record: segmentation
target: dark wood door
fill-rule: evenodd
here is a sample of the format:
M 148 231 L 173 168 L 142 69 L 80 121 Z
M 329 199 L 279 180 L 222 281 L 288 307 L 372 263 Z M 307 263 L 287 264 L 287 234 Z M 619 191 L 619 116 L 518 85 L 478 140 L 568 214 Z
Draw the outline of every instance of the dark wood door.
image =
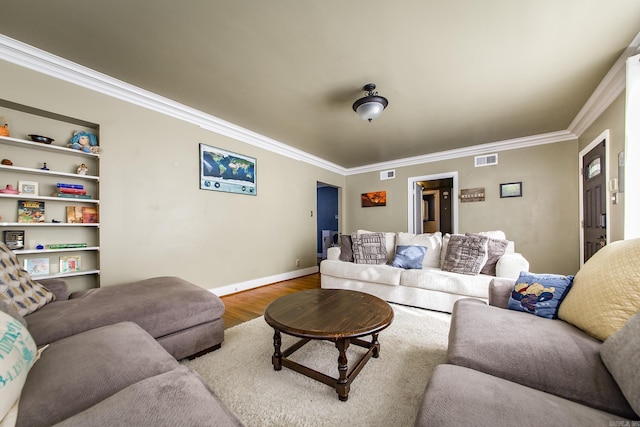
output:
M 606 245 L 606 187 L 605 170 L 606 166 L 605 151 L 605 141 L 602 141 L 588 153 L 583 158 L 582 170 L 583 188 L 583 222 L 584 244 L 584 260 L 585 262 L 592 256 L 602 247 Z

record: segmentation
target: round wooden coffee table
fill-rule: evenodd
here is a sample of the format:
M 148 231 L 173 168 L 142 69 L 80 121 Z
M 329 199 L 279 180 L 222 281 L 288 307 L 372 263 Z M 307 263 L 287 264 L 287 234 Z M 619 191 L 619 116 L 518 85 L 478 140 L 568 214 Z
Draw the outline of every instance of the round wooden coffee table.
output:
M 380 346 L 378 339 L 379 332 L 390 325 L 394 316 L 392 308 L 383 299 L 361 292 L 338 289 L 315 289 L 289 294 L 274 301 L 265 310 L 264 317 L 267 323 L 274 328 L 272 365 L 277 372 L 284 366 L 335 388 L 340 400 L 346 402 L 352 382 L 370 358 L 379 356 Z M 338 364 L 338 378 L 334 378 L 293 361 L 287 358 L 311 340 L 324 340 L 334 342 L 339 353 Z M 350 344 L 369 349 L 349 372 L 346 353 Z M 284 351 L 281 351 L 281 333 L 302 338 Z M 370 342 L 359 338 L 371 336 Z

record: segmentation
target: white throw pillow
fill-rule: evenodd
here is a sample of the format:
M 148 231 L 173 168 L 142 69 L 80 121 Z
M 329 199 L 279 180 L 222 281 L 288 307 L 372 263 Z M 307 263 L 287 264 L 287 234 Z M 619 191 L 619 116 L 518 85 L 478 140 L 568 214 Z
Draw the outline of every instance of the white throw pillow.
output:
M 423 246 L 427 248 L 422 264 L 424 268 L 439 268 L 441 264 L 440 260 L 443 241 L 441 232 L 419 234 L 399 232 L 397 238 L 397 246 Z
M 0 388 L 0 419 L 4 419 L 19 398 L 28 373 L 33 364 L 38 359 L 37 348 L 35 343 L 28 331 L 20 322 L 8 314 L 0 311 L 0 375 L 2 378 L 2 385 Z

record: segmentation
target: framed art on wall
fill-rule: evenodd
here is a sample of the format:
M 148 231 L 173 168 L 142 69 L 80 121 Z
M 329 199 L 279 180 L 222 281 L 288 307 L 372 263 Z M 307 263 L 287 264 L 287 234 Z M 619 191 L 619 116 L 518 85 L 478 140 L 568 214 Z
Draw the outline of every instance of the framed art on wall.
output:
M 518 197 L 522 197 L 522 182 L 515 182 L 509 183 L 500 184 L 500 198 Z
M 256 165 L 256 159 L 251 157 L 210 146 L 204 144 L 200 144 L 200 189 L 250 195 L 257 196 Z
M 386 206 L 386 191 L 379 191 L 366 193 L 361 194 L 361 207 L 367 207 Z

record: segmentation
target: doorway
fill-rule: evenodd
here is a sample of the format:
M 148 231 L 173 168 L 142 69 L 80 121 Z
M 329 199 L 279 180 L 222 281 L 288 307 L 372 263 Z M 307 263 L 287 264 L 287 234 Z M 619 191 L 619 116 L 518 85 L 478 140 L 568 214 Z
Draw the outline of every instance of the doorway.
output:
M 455 196 L 458 192 L 458 182 L 457 172 L 451 172 L 442 174 L 413 177 L 408 179 L 409 194 L 408 219 L 408 232 L 419 234 L 440 231 L 444 234 L 457 232 L 458 225 L 457 206 L 457 200 Z
M 317 204 L 316 208 L 317 236 L 317 256 L 319 260 L 326 258 L 327 248 L 337 244 L 339 225 L 338 226 L 339 218 L 339 207 L 338 203 L 339 197 L 339 188 L 321 182 L 317 182 Z
M 580 262 L 581 266 L 600 249 L 606 245 L 610 239 L 608 192 L 609 172 L 607 164 L 609 143 L 609 130 L 600 135 L 580 152 L 580 223 L 581 227 L 580 238 Z

